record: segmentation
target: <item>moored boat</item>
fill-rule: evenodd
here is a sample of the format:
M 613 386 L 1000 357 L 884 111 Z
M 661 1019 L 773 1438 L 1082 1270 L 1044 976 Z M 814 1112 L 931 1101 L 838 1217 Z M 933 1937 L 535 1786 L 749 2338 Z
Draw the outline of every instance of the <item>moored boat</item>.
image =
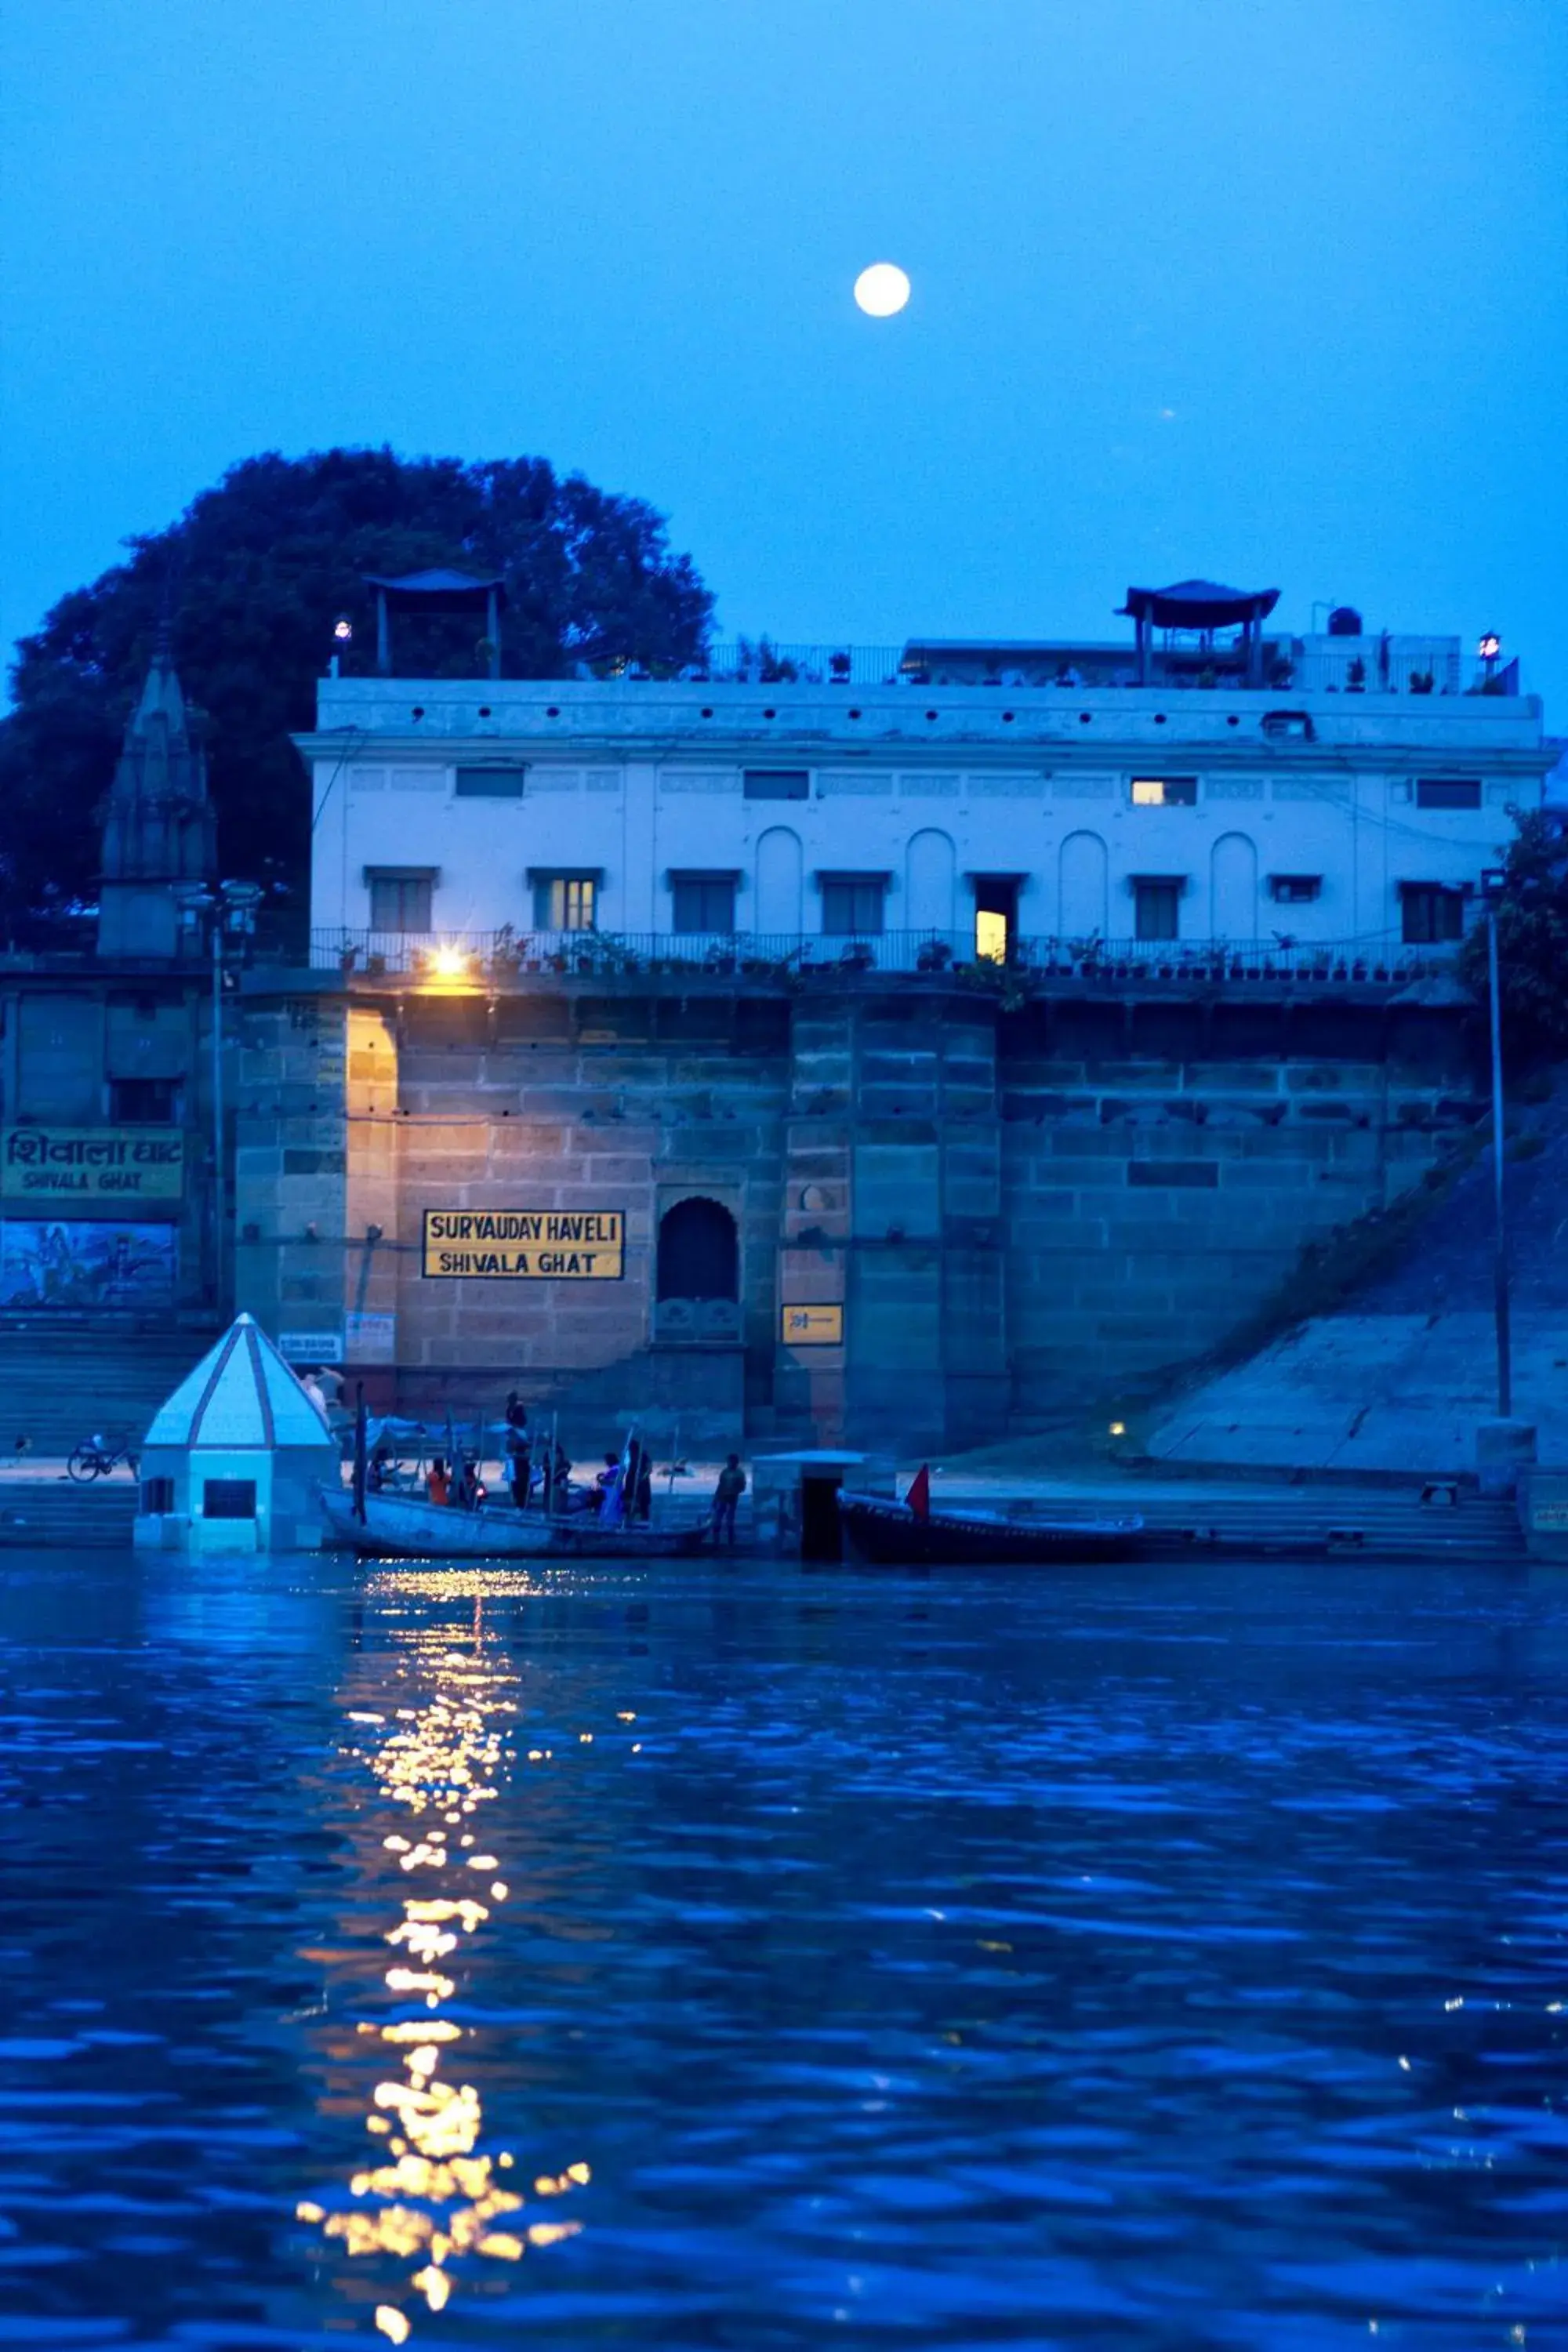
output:
M 1074 1518 L 1016 1517 L 983 1509 L 955 1510 L 920 1506 L 882 1496 L 841 1491 L 837 1498 L 842 1535 L 850 1556 L 867 1564 L 963 1566 L 1055 1561 L 1072 1563 L 1131 1557 L 1141 1547 L 1144 1521 L 1138 1515 Z
M 651 1559 L 678 1557 L 700 1549 L 707 1535 L 705 1523 L 684 1528 L 600 1521 L 592 1510 L 548 1517 L 498 1505 L 466 1511 L 409 1492 L 370 1489 L 357 1504 L 352 1487 L 324 1486 L 321 1490 L 323 1513 L 334 1536 L 363 1556 L 437 1560 L 593 1558 L 597 1559 Z

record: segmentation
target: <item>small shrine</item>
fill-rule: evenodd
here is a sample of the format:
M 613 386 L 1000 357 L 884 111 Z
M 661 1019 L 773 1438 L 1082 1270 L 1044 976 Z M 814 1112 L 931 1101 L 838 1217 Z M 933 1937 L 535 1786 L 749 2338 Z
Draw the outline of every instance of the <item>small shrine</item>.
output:
M 206 1356 L 190 1371 L 153 1417 L 142 1450 L 140 1507 L 133 1538 L 139 1547 L 205 1555 L 247 1554 L 320 1549 L 324 1533 L 318 1487 L 339 1475 L 340 1451 L 321 1410 L 251 1315 L 243 1312 Z

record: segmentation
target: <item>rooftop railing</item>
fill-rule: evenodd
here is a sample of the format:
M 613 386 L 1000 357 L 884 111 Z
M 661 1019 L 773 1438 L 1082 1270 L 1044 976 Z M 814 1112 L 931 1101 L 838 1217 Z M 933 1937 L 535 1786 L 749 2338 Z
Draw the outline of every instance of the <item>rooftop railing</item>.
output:
M 1002 961 L 977 955 L 973 931 L 893 931 L 847 937 L 825 934 L 706 934 L 510 931 L 422 934 L 324 929 L 311 933 L 311 968 L 457 988 L 553 975 L 605 979 L 678 976 L 784 981 L 801 976 L 826 980 L 868 973 L 963 977 L 984 986 L 1016 978 L 1109 985 L 1159 982 L 1245 987 L 1261 982 L 1393 986 L 1450 972 L 1458 945 L 1409 945 L 1381 936 L 1338 941 L 1131 940 L 1020 937 Z
M 976 686 L 1045 693 L 1132 688 L 1140 685 L 1135 649 L 1069 645 L 999 647 L 989 661 L 984 649 L 789 643 L 743 639 L 710 648 L 706 656 L 674 674 L 681 680 L 719 685 L 951 688 Z M 1463 656 L 1455 638 L 1396 639 L 1385 647 L 1379 636 L 1270 642 L 1262 678 L 1253 687 L 1231 647 L 1207 652 L 1174 643 L 1155 646 L 1149 686 L 1166 692 L 1254 691 L 1276 697 L 1290 691 L 1402 696 L 1520 695 L 1520 662 Z M 631 663 L 608 669 L 595 665 L 591 676 L 638 683 L 672 675 Z

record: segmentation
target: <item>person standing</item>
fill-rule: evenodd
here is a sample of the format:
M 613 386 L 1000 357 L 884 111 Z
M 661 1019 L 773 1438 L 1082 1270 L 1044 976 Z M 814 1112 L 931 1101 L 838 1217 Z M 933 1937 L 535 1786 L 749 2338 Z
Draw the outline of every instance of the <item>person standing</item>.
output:
M 747 1480 L 737 1454 L 731 1452 L 719 1475 L 712 1506 L 711 1534 L 714 1544 L 725 1541 L 732 1548 L 736 1539 L 736 1513 L 738 1503 L 746 1491 Z

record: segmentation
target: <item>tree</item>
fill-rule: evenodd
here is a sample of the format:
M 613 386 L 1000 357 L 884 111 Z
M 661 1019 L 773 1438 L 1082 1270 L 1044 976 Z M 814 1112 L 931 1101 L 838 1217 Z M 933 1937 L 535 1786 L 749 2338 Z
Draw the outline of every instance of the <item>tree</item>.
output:
M 362 576 L 443 565 L 506 578 L 502 670 L 510 677 L 544 677 L 630 660 L 668 672 L 702 656 L 714 602 L 688 556 L 670 552 L 663 520 L 648 506 L 528 457 L 468 464 L 447 458 L 405 460 L 385 449 L 332 449 L 295 459 L 269 453 L 238 464 L 166 530 L 128 540 L 129 559 L 57 603 L 37 633 L 19 641 L 13 674 L 15 709 L 0 726 L 0 909 L 8 922 L 90 896 L 98 853 L 98 807 L 111 778 L 123 729 L 168 612 L 174 661 L 190 703 L 204 715 L 223 870 L 299 898 L 309 871 L 309 787 L 289 736 L 313 725 L 315 693 L 341 614 L 355 625 L 346 669 L 374 667 L 374 612 Z M 483 674 L 471 625 L 447 621 L 398 641 L 399 667 L 438 675 Z
M 1516 832 L 1509 845 L 1495 905 L 1506 1066 L 1511 1067 L 1560 1059 L 1568 1054 L 1568 845 L 1560 811 L 1513 812 Z M 1461 959 L 1462 975 L 1484 1005 L 1489 994 L 1487 927 L 1483 921 L 1468 934 Z

